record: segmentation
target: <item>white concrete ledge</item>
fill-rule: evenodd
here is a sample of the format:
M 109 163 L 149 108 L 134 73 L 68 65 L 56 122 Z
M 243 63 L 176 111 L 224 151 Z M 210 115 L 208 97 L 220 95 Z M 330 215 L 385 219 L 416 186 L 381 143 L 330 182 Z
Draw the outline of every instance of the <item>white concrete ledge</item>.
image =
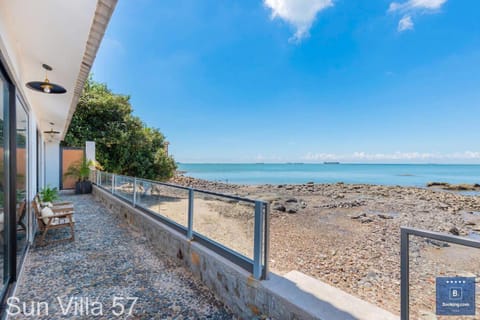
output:
M 302 318 L 315 319 L 333 319 L 352 320 L 356 319 L 363 320 L 398 320 L 399 317 L 374 305 L 349 294 L 339 289 L 329 285 L 317 279 L 313 278 L 298 271 L 292 271 L 282 276 L 271 275 L 271 279 L 262 283 L 265 288 L 293 305 L 302 312 Z

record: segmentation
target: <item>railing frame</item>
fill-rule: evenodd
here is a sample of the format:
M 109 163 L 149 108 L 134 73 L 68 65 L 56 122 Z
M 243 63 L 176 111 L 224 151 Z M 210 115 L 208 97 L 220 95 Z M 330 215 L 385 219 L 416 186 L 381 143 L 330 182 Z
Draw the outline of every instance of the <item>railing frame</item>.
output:
M 193 238 L 193 223 L 194 203 L 194 191 L 191 187 L 189 190 L 188 210 L 188 219 L 187 238 L 190 240 L 194 239 Z
M 185 235 L 188 240 L 197 242 L 207 247 L 253 274 L 254 279 L 263 280 L 268 278 L 269 268 L 269 217 L 270 209 L 268 203 L 262 201 L 230 195 L 171 184 L 152 180 L 126 176 L 120 176 L 123 177 L 133 179 L 133 198 L 130 199 L 115 192 L 115 183 L 117 175 L 96 170 L 95 175 L 96 179 L 91 179 L 96 182 L 96 186 L 109 192 L 114 196 L 138 209 L 164 224 L 169 226 Z M 243 202 L 250 203 L 255 205 L 254 221 L 254 237 L 253 260 L 193 230 L 194 212 L 194 200 L 195 192 Z M 137 190 L 139 182 L 146 182 L 188 191 L 188 210 L 187 212 L 188 222 L 186 227 L 181 225 L 170 219 L 139 204 Z M 102 174 L 111 177 L 111 184 L 110 189 L 102 185 Z
M 474 248 L 480 249 L 480 241 L 452 235 L 436 232 L 423 230 L 414 228 L 402 227 L 401 230 L 401 239 L 400 243 L 401 259 L 400 263 L 401 275 L 401 320 L 409 320 L 409 247 L 410 235 L 440 241 L 461 245 Z
M 263 220 L 263 202 L 259 201 L 255 201 L 254 232 L 254 248 L 253 257 L 254 255 L 253 275 L 256 279 L 260 279 L 262 275 L 262 242 Z

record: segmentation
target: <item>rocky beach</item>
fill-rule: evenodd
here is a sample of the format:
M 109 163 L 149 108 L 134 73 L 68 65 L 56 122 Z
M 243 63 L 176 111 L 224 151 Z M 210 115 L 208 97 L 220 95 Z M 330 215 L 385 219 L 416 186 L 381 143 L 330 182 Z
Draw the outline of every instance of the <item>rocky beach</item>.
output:
M 480 185 L 453 185 L 434 183 L 425 188 L 358 184 L 317 184 L 311 183 L 292 185 L 242 185 L 213 182 L 177 175 L 171 182 L 180 185 L 265 200 L 271 203 L 271 250 L 270 261 L 272 271 L 281 274 L 293 270 L 301 271 L 397 314 L 400 310 L 400 227 L 405 226 L 480 239 Z M 418 238 L 412 238 L 410 249 L 411 312 L 414 318 L 435 319 L 435 277 L 460 275 L 479 276 L 480 254 L 474 249 Z M 246 217 L 239 215 L 236 219 L 241 223 Z

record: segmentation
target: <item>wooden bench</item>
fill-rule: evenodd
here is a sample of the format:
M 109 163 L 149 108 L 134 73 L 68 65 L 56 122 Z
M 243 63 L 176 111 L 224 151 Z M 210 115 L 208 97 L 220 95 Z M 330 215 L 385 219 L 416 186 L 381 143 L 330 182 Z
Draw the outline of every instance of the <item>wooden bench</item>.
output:
M 36 196 L 32 202 L 32 206 L 34 209 L 35 215 L 37 219 L 39 231 L 41 232 L 41 244 L 47 244 L 46 238 L 47 232 L 50 230 L 66 228 L 70 228 L 71 237 L 63 239 L 50 241 L 51 243 L 63 241 L 75 241 L 74 226 L 75 223 L 73 215 L 74 211 L 73 208 L 73 204 L 69 204 L 64 206 L 54 206 L 50 208 L 54 214 L 46 217 L 42 216 L 42 209 L 38 200 Z

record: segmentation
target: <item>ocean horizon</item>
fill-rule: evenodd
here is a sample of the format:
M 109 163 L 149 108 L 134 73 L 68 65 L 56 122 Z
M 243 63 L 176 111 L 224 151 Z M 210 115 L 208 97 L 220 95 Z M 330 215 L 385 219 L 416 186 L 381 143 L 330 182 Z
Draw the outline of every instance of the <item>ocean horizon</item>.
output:
M 480 183 L 480 165 L 476 164 L 383 164 L 361 163 L 178 163 L 178 170 L 191 177 L 212 181 L 239 184 L 300 184 L 309 182 L 320 183 L 338 183 L 394 185 L 424 187 L 428 182 L 445 182 L 455 184 L 465 183 L 470 184 Z

